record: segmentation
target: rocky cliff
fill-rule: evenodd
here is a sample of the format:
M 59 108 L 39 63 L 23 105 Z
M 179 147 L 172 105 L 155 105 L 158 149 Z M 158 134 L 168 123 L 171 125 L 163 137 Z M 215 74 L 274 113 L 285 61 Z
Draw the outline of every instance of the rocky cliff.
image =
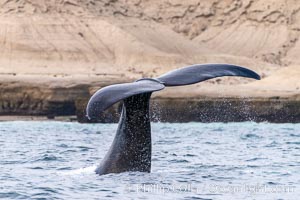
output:
M 183 89 L 168 90 L 156 95 L 155 99 L 178 99 L 183 97 L 196 99 L 211 98 L 237 98 L 241 97 L 267 99 L 276 97 L 298 101 L 300 90 L 300 58 L 297 54 L 300 50 L 299 36 L 300 32 L 300 3 L 294 0 L 195 0 L 180 1 L 176 0 L 88 0 L 0 0 L 0 73 L 1 81 L 0 114 L 5 115 L 11 114 L 34 115 L 69 115 L 81 111 L 75 102 L 85 102 L 96 89 L 114 83 L 131 81 L 141 77 L 153 77 L 175 68 L 197 63 L 231 63 L 245 66 L 257 71 L 264 79 L 255 83 L 248 79 L 232 78 L 217 79 Z

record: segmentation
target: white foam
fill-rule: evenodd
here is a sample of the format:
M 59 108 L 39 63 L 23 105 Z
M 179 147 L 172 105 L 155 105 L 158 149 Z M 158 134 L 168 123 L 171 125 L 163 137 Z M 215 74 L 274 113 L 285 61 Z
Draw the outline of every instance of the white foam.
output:
M 60 174 L 67 175 L 81 175 L 90 174 L 94 174 L 97 167 L 97 165 L 93 165 L 93 166 L 86 167 L 73 170 L 65 172 L 60 173 Z

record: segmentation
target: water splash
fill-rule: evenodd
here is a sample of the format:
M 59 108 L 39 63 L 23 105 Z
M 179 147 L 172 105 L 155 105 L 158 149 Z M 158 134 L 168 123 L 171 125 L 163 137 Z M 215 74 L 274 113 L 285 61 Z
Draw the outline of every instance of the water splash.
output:
M 97 165 L 92 165 L 94 166 L 85 167 L 69 171 L 65 172 L 59 172 L 58 174 L 70 176 L 77 175 L 91 174 L 95 174 L 95 171 L 97 167 Z

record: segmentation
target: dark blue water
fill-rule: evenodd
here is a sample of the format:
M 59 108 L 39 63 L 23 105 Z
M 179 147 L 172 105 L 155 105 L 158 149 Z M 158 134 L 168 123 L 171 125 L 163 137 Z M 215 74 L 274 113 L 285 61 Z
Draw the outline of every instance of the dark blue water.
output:
M 9 199 L 155 199 L 300 199 L 300 124 L 238 123 L 214 123 L 208 124 L 196 123 L 174 124 L 156 123 L 152 124 L 153 149 L 152 164 L 152 173 L 127 173 L 99 176 L 94 173 L 96 166 L 106 153 L 113 139 L 117 124 L 86 124 L 55 122 L 1 122 L 0 127 L 0 198 Z

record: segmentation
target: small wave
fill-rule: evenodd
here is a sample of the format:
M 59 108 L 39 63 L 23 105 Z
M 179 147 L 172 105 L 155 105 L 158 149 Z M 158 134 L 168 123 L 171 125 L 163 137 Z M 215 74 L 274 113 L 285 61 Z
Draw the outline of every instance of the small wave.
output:
M 35 160 L 34 161 L 34 162 L 47 161 L 57 161 L 59 158 L 53 155 L 48 155 L 46 154 L 42 156 L 42 157 Z
M 72 168 L 70 167 L 60 167 L 62 168 L 58 168 L 58 170 L 72 170 Z
M 95 133 L 91 130 L 87 128 L 84 128 L 80 130 L 81 133 L 86 134 L 93 134 Z
M 88 151 L 94 149 L 93 147 L 81 146 L 80 146 L 75 147 L 81 150 L 79 151 Z
M 218 127 L 220 128 L 216 128 L 212 129 L 212 131 L 219 132 L 225 131 L 223 130 L 225 129 Z
M 155 145 L 160 144 L 164 144 L 171 145 L 180 143 L 180 141 L 166 140 L 159 140 L 161 141 L 157 141 L 155 144 Z
M 290 134 L 291 137 L 300 137 L 300 134 Z
M 58 144 L 57 147 L 64 148 L 68 148 L 70 147 L 66 144 Z
M 215 145 L 219 145 L 221 143 L 213 142 L 204 142 L 204 144 Z
M 46 195 L 46 196 L 50 194 L 48 193 L 58 194 L 59 192 L 57 189 L 48 187 L 35 187 L 37 188 L 33 188 L 41 191 L 44 191 L 39 193 L 33 194 L 36 196 L 42 195 Z
M 44 169 L 41 167 L 30 167 L 27 169 Z
M 296 141 L 297 142 L 286 142 L 286 144 L 293 144 L 300 145 L 300 142 Z
M 194 157 L 198 155 L 190 154 L 186 154 L 183 156 L 188 157 Z
M 263 138 L 261 136 L 254 134 L 249 133 L 251 134 L 246 134 L 241 136 L 241 139 L 245 140 L 248 139 L 258 139 Z
M 205 179 L 206 178 L 212 178 L 214 176 L 210 175 L 202 175 L 201 177 Z
M 187 196 L 189 197 L 185 197 L 185 199 L 191 199 L 204 200 L 213 200 L 210 198 L 205 198 L 193 196 Z M 211 195 L 211 194 L 210 193 L 210 195 Z
M 270 181 L 266 183 L 269 185 L 278 185 L 278 183 Z
M 259 160 L 266 160 L 268 158 L 260 158 L 256 157 L 254 158 L 248 159 L 245 161 L 249 162 L 253 162 Z
M 245 165 L 249 168 L 260 168 L 260 166 L 258 165 Z
M 275 147 L 279 145 L 280 144 L 275 141 L 272 141 L 272 142 L 264 146 L 267 147 Z
M 0 199 L 13 199 L 17 198 L 22 199 L 26 199 L 29 197 L 16 192 L 11 192 L 1 193 L 0 191 Z
M 172 163 L 187 163 L 190 161 L 183 159 L 174 159 L 169 161 Z

